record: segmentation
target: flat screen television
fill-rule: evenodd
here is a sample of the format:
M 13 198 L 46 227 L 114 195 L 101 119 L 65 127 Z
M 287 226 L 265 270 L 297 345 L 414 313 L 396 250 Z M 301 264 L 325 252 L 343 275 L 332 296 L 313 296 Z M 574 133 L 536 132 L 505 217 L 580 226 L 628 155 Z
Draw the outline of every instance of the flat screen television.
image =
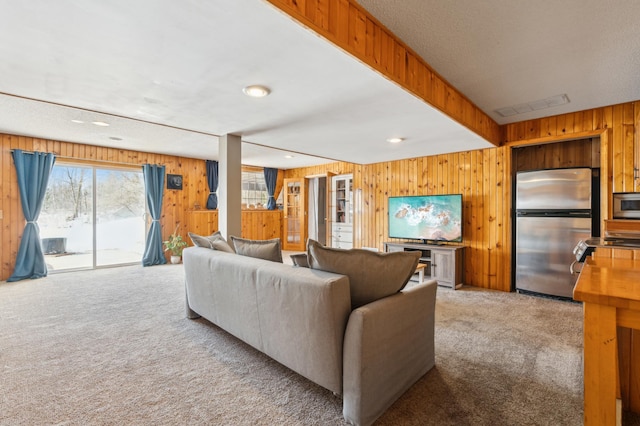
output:
M 389 237 L 392 238 L 421 240 L 425 243 L 432 242 L 462 242 L 462 194 L 452 194 L 450 195 L 395 196 L 388 197 L 389 231 Z

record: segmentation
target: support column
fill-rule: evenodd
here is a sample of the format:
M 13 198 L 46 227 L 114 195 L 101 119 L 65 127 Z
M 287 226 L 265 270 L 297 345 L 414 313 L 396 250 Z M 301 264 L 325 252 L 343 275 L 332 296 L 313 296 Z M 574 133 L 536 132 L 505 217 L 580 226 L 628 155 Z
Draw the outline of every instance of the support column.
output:
M 240 136 L 228 134 L 219 137 L 219 181 L 218 228 L 224 237 L 228 240 L 231 235 L 241 237 L 241 190 L 241 140 Z

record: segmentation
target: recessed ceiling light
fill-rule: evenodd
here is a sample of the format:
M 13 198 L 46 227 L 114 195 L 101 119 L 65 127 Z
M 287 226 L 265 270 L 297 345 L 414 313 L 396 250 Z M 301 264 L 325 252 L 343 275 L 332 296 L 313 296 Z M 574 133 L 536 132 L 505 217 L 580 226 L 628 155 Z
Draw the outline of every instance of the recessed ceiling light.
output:
M 109 123 L 104 122 L 100 121 L 94 121 L 91 123 L 97 126 L 100 126 L 105 127 L 109 126 Z
M 81 124 L 85 122 L 83 120 L 73 119 L 72 118 L 71 122 Z
M 394 138 L 389 138 L 388 137 L 387 142 L 392 143 L 399 143 L 403 141 L 404 139 L 405 138 L 396 137 L 392 137 Z
M 270 94 L 270 89 L 264 86 L 258 85 L 251 85 L 244 88 L 243 87 L 243 92 L 247 95 L 253 97 L 264 97 Z
M 285 155 L 284 157 L 288 159 L 294 158 L 294 156 L 292 155 Z

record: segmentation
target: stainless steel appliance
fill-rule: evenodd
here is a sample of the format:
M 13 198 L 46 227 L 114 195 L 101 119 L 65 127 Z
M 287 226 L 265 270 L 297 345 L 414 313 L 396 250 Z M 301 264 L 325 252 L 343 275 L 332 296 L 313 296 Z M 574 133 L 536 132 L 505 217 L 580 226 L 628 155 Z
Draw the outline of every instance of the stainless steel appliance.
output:
M 573 253 L 575 257 L 569 268 L 572 275 L 579 274 L 582 268 L 576 270 L 576 265 L 583 264 L 586 260 L 595 250 L 601 243 L 601 239 L 590 239 L 586 240 L 580 240 L 574 248 Z
M 573 249 L 578 241 L 589 239 L 592 235 L 592 205 L 592 188 L 593 170 L 586 168 L 571 168 L 524 172 L 517 173 L 515 197 L 516 215 L 515 266 L 515 286 L 517 291 L 532 292 L 561 297 L 571 298 L 576 279 L 569 270 L 569 266 L 575 258 Z
M 613 193 L 613 219 L 640 219 L 640 193 Z

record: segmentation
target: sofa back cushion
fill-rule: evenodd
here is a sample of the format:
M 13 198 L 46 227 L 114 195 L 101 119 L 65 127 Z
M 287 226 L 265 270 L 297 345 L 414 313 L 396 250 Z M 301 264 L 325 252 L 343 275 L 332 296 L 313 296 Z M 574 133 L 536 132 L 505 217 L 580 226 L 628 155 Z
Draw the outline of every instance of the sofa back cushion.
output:
M 280 240 L 279 238 L 267 240 L 253 240 L 245 239 L 233 236 L 230 236 L 230 238 L 233 248 L 237 254 L 282 263 L 282 254 Z
M 308 243 L 308 262 L 310 268 L 342 274 L 349 276 L 352 308 L 353 309 L 398 292 L 403 288 L 415 272 L 421 252 L 416 251 L 384 253 L 379 253 L 361 249 L 341 249 L 325 247 L 316 241 L 310 239 Z

